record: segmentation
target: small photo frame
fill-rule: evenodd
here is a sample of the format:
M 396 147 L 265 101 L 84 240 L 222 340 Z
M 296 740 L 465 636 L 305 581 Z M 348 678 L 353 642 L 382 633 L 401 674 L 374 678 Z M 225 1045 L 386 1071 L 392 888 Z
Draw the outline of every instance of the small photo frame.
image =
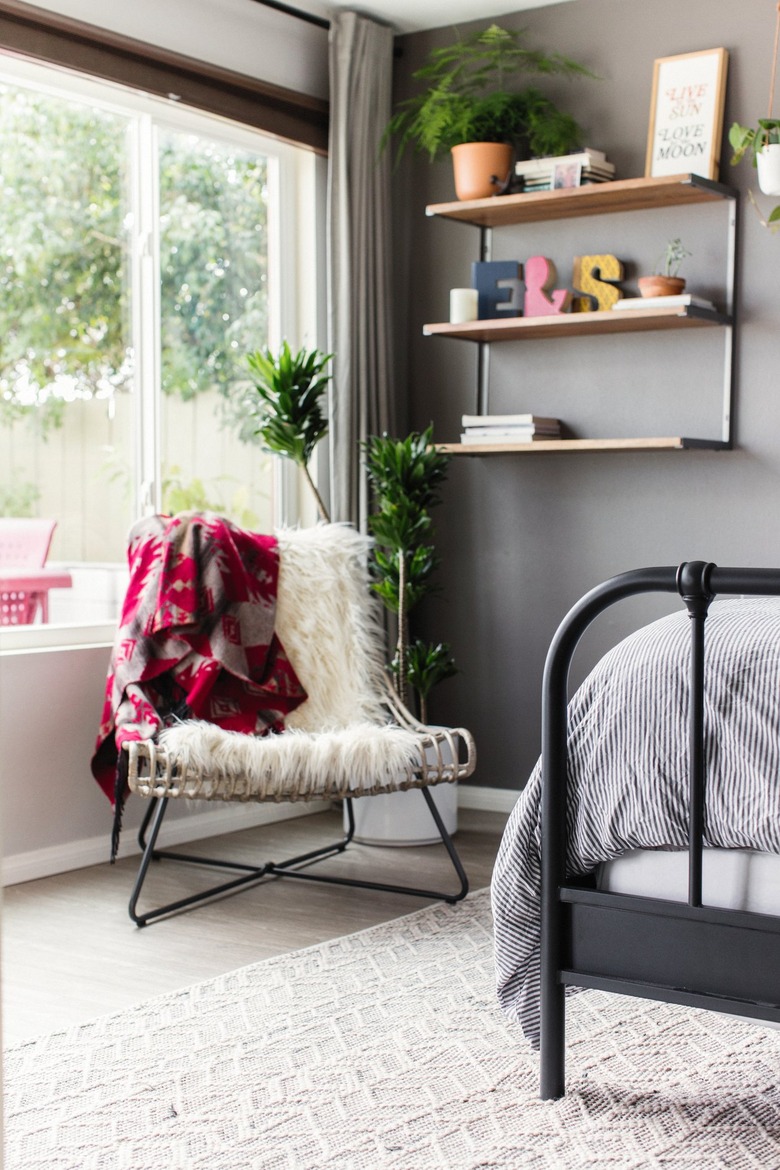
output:
M 559 163 L 553 165 L 552 174 L 552 181 L 551 185 L 553 189 L 562 189 L 578 187 L 581 183 L 582 169 L 582 164 L 568 161 Z
M 654 67 L 645 173 L 646 178 L 677 174 L 692 173 L 714 180 L 718 179 L 725 98 L 728 52 L 724 47 L 656 59 Z

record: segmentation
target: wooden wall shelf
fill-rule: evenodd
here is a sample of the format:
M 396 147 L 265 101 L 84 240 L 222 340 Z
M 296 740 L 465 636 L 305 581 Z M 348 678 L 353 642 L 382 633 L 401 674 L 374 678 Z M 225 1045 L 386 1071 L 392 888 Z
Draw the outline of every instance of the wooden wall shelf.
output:
M 682 436 L 644 438 L 547 440 L 534 443 L 451 443 L 439 445 L 441 450 L 456 455 L 543 454 L 557 452 L 669 450 L 701 449 L 730 450 L 733 388 L 733 314 L 735 273 L 737 192 L 732 188 L 697 175 L 681 174 L 666 177 L 629 179 L 565 189 L 428 205 L 426 214 L 469 224 L 480 228 L 480 256 L 490 256 L 491 229 L 513 225 L 536 224 L 578 217 L 642 211 L 724 202 L 729 204 L 725 247 L 726 273 L 723 301 L 725 312 L 692 306 L 658 306 L 535 317 L 508 317 L 473 321 L 462 324 L 438 323 L 423 325 L 423 334 L 479 343 L 476 414 L 487 414 L 488 390 L 488 347 L 491 342 L 590 336 L 709 327 L 723 328 L 725 340 L 723 385 L 722 436 L 716 440 L 686 438 Z
M 549 440 L 527 443 L 491 443 L 479 444 L 445 443 L 436 445 L 438 450 L 456 456 L 476 456 L 510 454 L 545 454 L 565 452 L 569 453 L 595 451 L 680 450 L 692 449 L 727 450 L 730 445 L 724 441 L 696 439 L 679 436 L 665 437 L 641 437 L 601 439 L 575 439 Z
M 647 210 L 736 198 L 736 192 L 731 188 L 696 175 L 682 174 L 671 176 L 622 180 L 567 189 L 502 196 L 492 196 L 485 199 L 432 204 L 426 208 L 426 215 L 448 218 L 481 227 L 497 227 L 628 211 Z
M 459 324 L 441 323 L 423 325 L 423 334 L 479 342 L 490 342 L 613 333 L 653 331 L 708 326 L 723 326 L 731 323 L 731 318 L 724 314 L 690 306 L 678 307 L 598 311 L 583 313 L 570 313 L 540 317 L 511 317 L 488 319 Z

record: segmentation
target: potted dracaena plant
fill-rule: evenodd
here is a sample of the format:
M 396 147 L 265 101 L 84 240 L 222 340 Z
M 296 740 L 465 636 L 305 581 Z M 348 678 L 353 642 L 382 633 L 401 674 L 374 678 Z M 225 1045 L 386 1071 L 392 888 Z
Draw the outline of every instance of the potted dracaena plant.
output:
M 421 433 L 414 432 L 399 441 L 386 435 L 370 437 L 363 445 L 367 473 L 372 487 L 374 511 L 369 518 L 369 528 L 375 540 L 373 588 L 396 620 L 397 638 L 391 669 L 396 690 L 406 706 L 410 689 L 416 696 L 419 719 L 426 724 L 428 716 L 428 697 L 434 685 L 457 672 L 448 645 L 409 638 L 409 613 L 423 597 L 437 590 L 432 578 L 438 563 L 431 543 L 432 533 L 430 509 L 439 502 L 441 484 L 445 478 L 449 457 L 432 446 L 432 427 Z M 419 790 L 380 794 L 367 801 L 359 801 L 354 811 L 356 839 L 368 844 L 401 845 L 434 843 L 440 839 Z M 457 830 L 457 786 L 443 783 L 431 791 L 439 812 L 450 834 Z
M 383 144 L 396 137 L 398 158 L 408 146 L 427 153 L 432 162 L 451 153 L 455 170 L 456 194 L 460 200 L 493 195 L 508 185 L 514 149 L 523 157 L 562 155 L 581 146 L 581 130 L 573 116 L 562 111 L 535 86 L 524 83 L 523 75 L 595 76 L 586 68 L 564 55 L 526 48 L 523 30 L 510 31 L 493 23 L 488 29 L 431 51 L 426 63 L 412 75 L 424 88 L 399 104 L 385 132 Z
M 393 439 L 386 435 L 370 437 L 363 445 L 367 472 L 372 487 L 375 511 L 369 516 L 369 528 L 376 541 L 374 553 L 376 577 L 373 587 L 397 622 L 397 642 L 391 667 L 397 692 L 405 702 L 408 688 L 416 695 L 420 720 L 425 724 L 428 714 L 428 698 L 433 686 L 457 672 L 447 643 L 427 643 L 418 638 L 410 639 L 409 613 L 423 597 L 437 590 L 432 578 L 438 563 L 431 543 L 432 529 L 430 509 L 440 502 L 440 487 L 446 476 L 449 456 L 433 447 L 431 426 L 421 433 L 413 432 L 404 439 Z
M 328 510 L 309 472 L 309 461 L 316 445 L 327 433 L 328 428 L 322 405 L 322 397 L 332 376 L 324 370 L 333 355 L 303 348 L 294 353 L 285 339 L 276 355 L 267 347 L 249 354 L 247 358 L 257 397 L 248 396 L 245 400 L 246 409 L 257 426 L 254 433 L 268 450 L 291 460 L 301 469 L 314 496 L 321 519 L 329 522 Z

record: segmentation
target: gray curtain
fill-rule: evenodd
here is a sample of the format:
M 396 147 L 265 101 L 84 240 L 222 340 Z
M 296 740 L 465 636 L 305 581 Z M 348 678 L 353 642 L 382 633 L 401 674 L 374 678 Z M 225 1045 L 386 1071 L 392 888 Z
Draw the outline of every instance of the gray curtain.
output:
M 369 510 L 367 485 L 361 469 L 360 442 L 370 435 L 393 431 L 393 389 L 391 316 L 389 152 L 379 153 L 380 139 L 391 114 L 393 30 L 347 10 L 332 17 L 330 36 L 330 123 L 328 188 L 328 348 L 335 355 L 330 393 L 330 509 L 333 520 L 351 521 L 363 528 Z

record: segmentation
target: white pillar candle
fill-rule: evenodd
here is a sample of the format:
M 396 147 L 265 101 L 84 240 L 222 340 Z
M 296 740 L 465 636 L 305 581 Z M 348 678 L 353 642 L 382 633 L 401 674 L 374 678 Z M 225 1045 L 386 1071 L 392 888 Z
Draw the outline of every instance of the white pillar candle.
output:
M 450 291 L 450 323 L 463 323 L 478 320 L 478 291 L 473 288 L 455 288 Z

